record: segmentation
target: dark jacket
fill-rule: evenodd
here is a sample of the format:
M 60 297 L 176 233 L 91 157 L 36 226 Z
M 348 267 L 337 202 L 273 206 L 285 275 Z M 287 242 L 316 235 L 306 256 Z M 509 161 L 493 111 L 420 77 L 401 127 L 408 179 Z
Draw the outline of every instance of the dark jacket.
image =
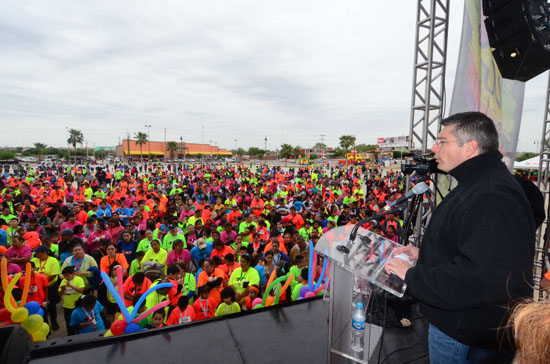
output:
M 421 302 L 421 310 L 429 322 L 449 336 L 466 345 L 494 349 L 509 346 L 509 341 L 502 329 L 507 323 L 509 309 L 517 299 L 532 297 L 532 275 L 535 241 L 535 230 L 532 212 L 522 189 L 511 175 L 502 161 L 502 155 L 498 152 L 489 152 L 465 161 L 449 173 L 458 180 L 458 186 L 449 193 L 436 209 L 425 232 L 417 265 L 408 271 L 405 278 L 410 293 Z

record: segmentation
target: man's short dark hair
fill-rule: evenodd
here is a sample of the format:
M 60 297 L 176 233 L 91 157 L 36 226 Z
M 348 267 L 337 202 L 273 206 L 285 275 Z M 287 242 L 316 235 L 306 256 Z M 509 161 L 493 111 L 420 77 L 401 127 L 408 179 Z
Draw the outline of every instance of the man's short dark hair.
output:
M 469 141 L 474 140 L 478 142 L 478 148 L 480 154 L 498 150 L 499 144 L 498 133 L 493 121 L 487 116 L 480 112 L 464 112 L 452 115 L 448 117 L 441 122 L 441 127 L 454 125 L 455 127 L 452 133 L 457 139 L 459 147 L 460 146 Z

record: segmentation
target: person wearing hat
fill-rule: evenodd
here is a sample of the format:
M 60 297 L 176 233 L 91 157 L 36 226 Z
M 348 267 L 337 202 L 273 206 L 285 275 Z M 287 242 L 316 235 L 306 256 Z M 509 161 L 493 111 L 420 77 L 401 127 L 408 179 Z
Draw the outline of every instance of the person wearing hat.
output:
M 187 245 L 185 237 L 179 230 L 177 223 L 172 223 L 169 227 L 169 232 L 165 235 L 163 240 L 162 243 L 162 248 L 169 252 L 173 249 L 173 242 L 176 240 L 181 240 L 183 243 L 183 247 L 187 249 Z
M 213 246 L 212 243 L 208 242 L 203 238 L 199 238 L 196 242 L 196 246 L 192 248 L 190 252 L 191 260 L 195 266 L 198 271 L 199 266 L 200 268 L 199 262 L 203 259 L 209 258 L 213 250 Z

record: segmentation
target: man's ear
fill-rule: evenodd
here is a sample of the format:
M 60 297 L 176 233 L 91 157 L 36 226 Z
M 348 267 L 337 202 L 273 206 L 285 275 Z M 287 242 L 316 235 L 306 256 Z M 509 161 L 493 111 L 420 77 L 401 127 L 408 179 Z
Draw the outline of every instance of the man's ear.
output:
M 466 147 L 466 153 L 469 158 L 474 156 L 479 155 L 479 145 L 477 141 L 475 140 L 471 140 L 467 142 L 466 142 L 464 146 Z

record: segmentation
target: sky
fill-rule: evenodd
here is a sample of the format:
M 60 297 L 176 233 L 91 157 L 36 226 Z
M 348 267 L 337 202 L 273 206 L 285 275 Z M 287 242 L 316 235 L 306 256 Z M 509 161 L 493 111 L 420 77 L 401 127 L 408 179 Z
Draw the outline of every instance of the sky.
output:
M 251 1 L 247 0 L 223 1 L 57 1 L 39 0 L 23 1 L 3 0 L 0 4 L 0 118 L 3 135 L 0 146 L 30 146 L 37 141 L 54 146 L 66 146 L 67 127 L 81 130 L 89 146 L 114 146 L 129 133 L 150 132 L 150 140 L 165 140 L 183 141 L 193 143 L 209 143 L 226 149 L 260 147 L 274 150 L 284 143 L 309 147 L 320 141 L 335 147 L 341 135 L 355 135 L 357 143 L 375 144 L 378 137 L 408 135 L 412 88 L 416 1 L 307 0 Z M 548 75 L 544 73 L 527 82 L 518 151 L 534 151 L 541 134 Z M 462 21 L 463 1 L 451 1 L 447 66 L 447 101 L 451 99 Z

